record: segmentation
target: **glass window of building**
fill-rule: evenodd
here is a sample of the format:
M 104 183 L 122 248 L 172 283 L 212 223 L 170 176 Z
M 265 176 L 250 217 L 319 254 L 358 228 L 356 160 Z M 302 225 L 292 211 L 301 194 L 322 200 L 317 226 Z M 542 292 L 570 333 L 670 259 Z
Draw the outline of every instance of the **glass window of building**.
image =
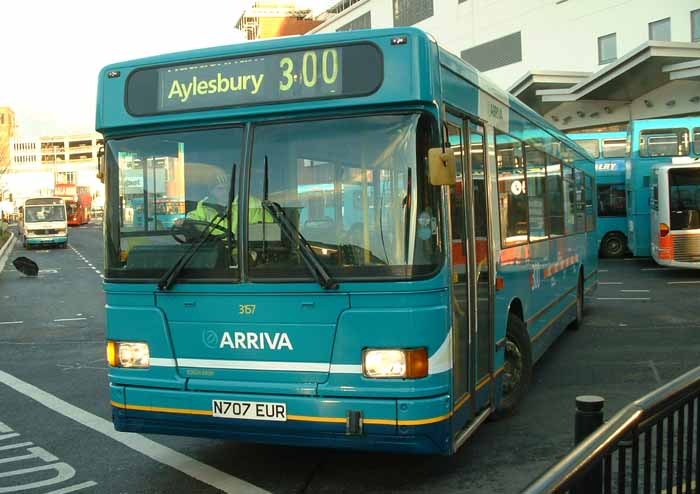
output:
M 423 20 L 433 16 L 434 12 L 433 5 L 433 0 L 393 0 L 394 27 L 405 26 L 411 26 Z
M 626 156 L 626 139 L 622 138 L 623 139 L 609 139 L 603 140 L 603 157 L 608 158 L 618 158 Z
M 649 23 L 649 40 L 660 41 L 671 41 L 671 21 L 670 17 L 663 19 L 659 20 Z
M 371 12 L 366 12 L 366 13 L 347 23 L 337 29 L 337 32 L 350 31 L 354 30 L 367 29 L 371 29 Z
M 611 62 L 617 59 L 616 33 L 612 33 L 598 38 L 598 52 L 599 64 L 606 64 Z
M 691 12 L 691 42 L 700 42 L 700 9 Z

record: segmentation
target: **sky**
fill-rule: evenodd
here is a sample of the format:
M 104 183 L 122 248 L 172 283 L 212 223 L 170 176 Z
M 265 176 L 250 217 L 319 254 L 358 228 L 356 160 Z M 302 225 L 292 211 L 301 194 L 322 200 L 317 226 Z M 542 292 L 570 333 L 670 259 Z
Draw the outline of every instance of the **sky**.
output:
M 99 70 L 110 63 L 177 51 L 239 43 L 244 41 L 244 36 L 234 28 L 236 21 L 253 0 L 123 0 L 97 3 L 93 0 L 13 0 L 3 2 L 0 43 L 0 106 L 10 106 L 15 112 L 18 135 L 24 138 L 94 131 L 96 90 Z M 298 0 L 299 7 L 321 9 L 334 1 L 330 0 Z

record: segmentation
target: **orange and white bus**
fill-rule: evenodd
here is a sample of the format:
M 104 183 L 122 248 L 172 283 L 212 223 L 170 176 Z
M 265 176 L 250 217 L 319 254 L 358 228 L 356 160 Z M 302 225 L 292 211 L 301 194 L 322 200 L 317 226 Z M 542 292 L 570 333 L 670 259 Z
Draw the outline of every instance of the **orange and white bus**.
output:
M 652 256 L 659 265 L 700 269 L 700 160 L 686 161 L 655 165 L 652 169 L 650 210 L 651 226 L 651 246 Z

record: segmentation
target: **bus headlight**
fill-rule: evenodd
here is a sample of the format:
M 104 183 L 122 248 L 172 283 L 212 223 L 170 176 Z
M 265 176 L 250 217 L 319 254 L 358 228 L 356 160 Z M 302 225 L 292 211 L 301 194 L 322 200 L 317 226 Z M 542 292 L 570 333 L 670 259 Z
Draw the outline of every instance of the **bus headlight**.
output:
M 363 351 L 363 373 L 366 377 L 375 378 L 407 378 L 414 379 L 426 377 L 428 374 L 428 357 L 426 348 L 420 348 L 416 349 L 367 349 Z
M 119 342 L 110 340 L 107 344 L 107 359 L 110 366 L 128 368 L 148 368 L 150 365 L 150 356 L 148 344 L 140 342 Z

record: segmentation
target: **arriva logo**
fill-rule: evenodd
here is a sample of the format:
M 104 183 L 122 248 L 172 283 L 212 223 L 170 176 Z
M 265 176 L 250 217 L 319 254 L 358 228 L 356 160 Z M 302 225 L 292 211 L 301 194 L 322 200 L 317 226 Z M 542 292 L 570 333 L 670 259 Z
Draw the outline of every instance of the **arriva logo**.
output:
M 228 347 L 232 349 L 251 349 L 262 350 L 266 349 L 275 350 L 279 350 L 286 349 L 292 351 L 293 347 L 287 333 L 275 333 L 271 334 L 266 332 L 239 332 L 235 331 L 232 336 L 228 331 L 223 333 L 219 347 L 220 348 Z

